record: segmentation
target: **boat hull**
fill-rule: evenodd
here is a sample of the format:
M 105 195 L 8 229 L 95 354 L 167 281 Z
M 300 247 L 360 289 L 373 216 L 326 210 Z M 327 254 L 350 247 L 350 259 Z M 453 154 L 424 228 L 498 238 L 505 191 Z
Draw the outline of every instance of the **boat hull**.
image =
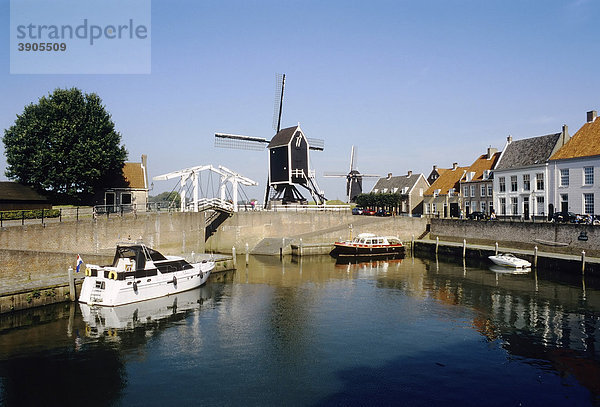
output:
M 331 253 L 331 255 L 335 257 L 342 256 L 363 256 L 367 257 L 376 256 L 386 256 L 394 254 L 404 254 L 405 249 L 403 245 L 358 245 L 342 242 L 335 242 L 334 245 L 335 246 Z
M 90 305 L 109 306 L 118 306 L 175 294 L 194 289 L 205 284 L 214 268 L 214 262 L 194 263 L 192 268 L 169 273 L 159 273 L 153 276 L 137 278 L 131 277 L 121 280 L 117 280 L 104 277 L 104 273 L 99 272 L 97 276 L 86 276 L 84 280 L 79 298 L 79 302 Z
M 501 256 L 489 256 L 489 258 L 492 262 L 498 266 L 506 267 L 511 268 L 527 268 L 531 267 L 531 263 L 527 261 L 522 259 L 514 258 L 506 260 Z

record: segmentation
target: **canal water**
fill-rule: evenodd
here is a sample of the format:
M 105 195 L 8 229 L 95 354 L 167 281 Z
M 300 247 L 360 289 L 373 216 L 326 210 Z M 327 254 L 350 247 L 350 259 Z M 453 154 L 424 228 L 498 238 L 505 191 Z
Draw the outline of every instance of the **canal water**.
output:
M 242 264 L 236 272 L 212 276 L 206 287 L 180 295 L 112 309 L 95 309 L 70 303 L 0 317 L 0 404 L 7 406 L 35 405 L 88 406 L 255 405 L 316 406 L 343 405 L 577 406 L 600 405 L 600 283 L 592 277 L 563 272 L 499 273 L 482 264 L 416 258 L 337 265 L 334 259 L 324 256 L 295 261 L 268 257 L 251 257 L 247 268 Z

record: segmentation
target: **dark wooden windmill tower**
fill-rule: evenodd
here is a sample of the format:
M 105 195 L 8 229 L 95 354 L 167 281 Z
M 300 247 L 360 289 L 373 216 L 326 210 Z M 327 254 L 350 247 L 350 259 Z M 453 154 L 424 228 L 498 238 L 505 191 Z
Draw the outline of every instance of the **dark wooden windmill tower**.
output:
M 323 151 L 324 147 L 323 140 L 307 138 L 304 134 L 299 125 L 282 129 L 280 128 L 285 82 L 285 75 L 278 76 L 277 96 L 275 106 L 274 123 L 275 135 L 270 141 L 264 138 L 219 133 L 215 134 L 215 147 L 257 150 L 268 149 L 268 175 L 265 196 L 265 207 L 271 202 L 278 202 L 285 204 L 299 203 L 304 204 L 308 202 L 297 187 L 302 187 L 308 191 L 316 203 L 323 204 L 326 199 L 316 184 L 315 171 L 310 169 L 310 157 L 309 150 Z
M 350 164 L 350 168 L 348 174 L 338 173 L 325 173 L 324 177 L 342 177 L 346 178 L 346 191 L 347 199 L 348 203 L 355 202 L 357 196 L 362 193 L 362 179 L 368 177 L 379 177 L 379 175 L 369 174 L 361 174 L 355 167 L 355 148 L 353 145 L 351 151 Z

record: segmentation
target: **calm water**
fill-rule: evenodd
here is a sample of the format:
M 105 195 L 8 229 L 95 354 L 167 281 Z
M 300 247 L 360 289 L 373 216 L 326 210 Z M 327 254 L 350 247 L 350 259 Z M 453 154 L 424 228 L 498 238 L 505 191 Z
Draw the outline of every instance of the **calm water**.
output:
M 592 278 L 540 271 L 524 275 L 498 274 L 488 268 L 424 259 L 337 265 L 328 256 L 296 263 L 272 258 L 251 258 L 249 268 L 216 277 L 206 286 L 183 295 L 102 311 L 72 305 L 49 307 L 0 319 L 0 401 L 2 405 L 93 405 L 145 406 L 150 405 L 341 405 L 580 406 L 600 404 L 600 284 Z

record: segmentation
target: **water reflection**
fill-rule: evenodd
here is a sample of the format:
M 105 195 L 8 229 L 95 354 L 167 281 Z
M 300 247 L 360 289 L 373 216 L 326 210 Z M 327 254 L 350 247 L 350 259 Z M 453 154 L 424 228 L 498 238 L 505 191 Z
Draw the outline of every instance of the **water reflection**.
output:
M 69 304 L 0 316 L 0 404 L 13 405 L 36 403 L 74 405 L 94 393 L 90 405 L 166 403 L 201 404 L 393 404 L 401 399 L 412 405 L 449 404 L 478 405 L 491 395 L 503 405 L 547 403 L 557 405 L 568 399 L 574 404 L 596 403 L 600 394 L 600 285 L 597 278 L 539 270 L 523 274 L 498 273 L 486 264 L 415 258 L 376 260 L 355 259 L 343 265 L 328 256 L 297 259 L 252 256 L 247 267 L 242 256 L 238 272 L 211 276 L 211 282 L 198 290 L 123 307 L 99 308 Z M 176 385 L 183 376 L 203 387 L 191 386 L 178 390 L 177 400 L 163 389 Z M 67 396 L 55 389 L 70 388 L 78 384 Z M 224 382 L 229 386 L 226 394 L 221 390 Z M 104 392 L 97 395 L 99 382 Z

